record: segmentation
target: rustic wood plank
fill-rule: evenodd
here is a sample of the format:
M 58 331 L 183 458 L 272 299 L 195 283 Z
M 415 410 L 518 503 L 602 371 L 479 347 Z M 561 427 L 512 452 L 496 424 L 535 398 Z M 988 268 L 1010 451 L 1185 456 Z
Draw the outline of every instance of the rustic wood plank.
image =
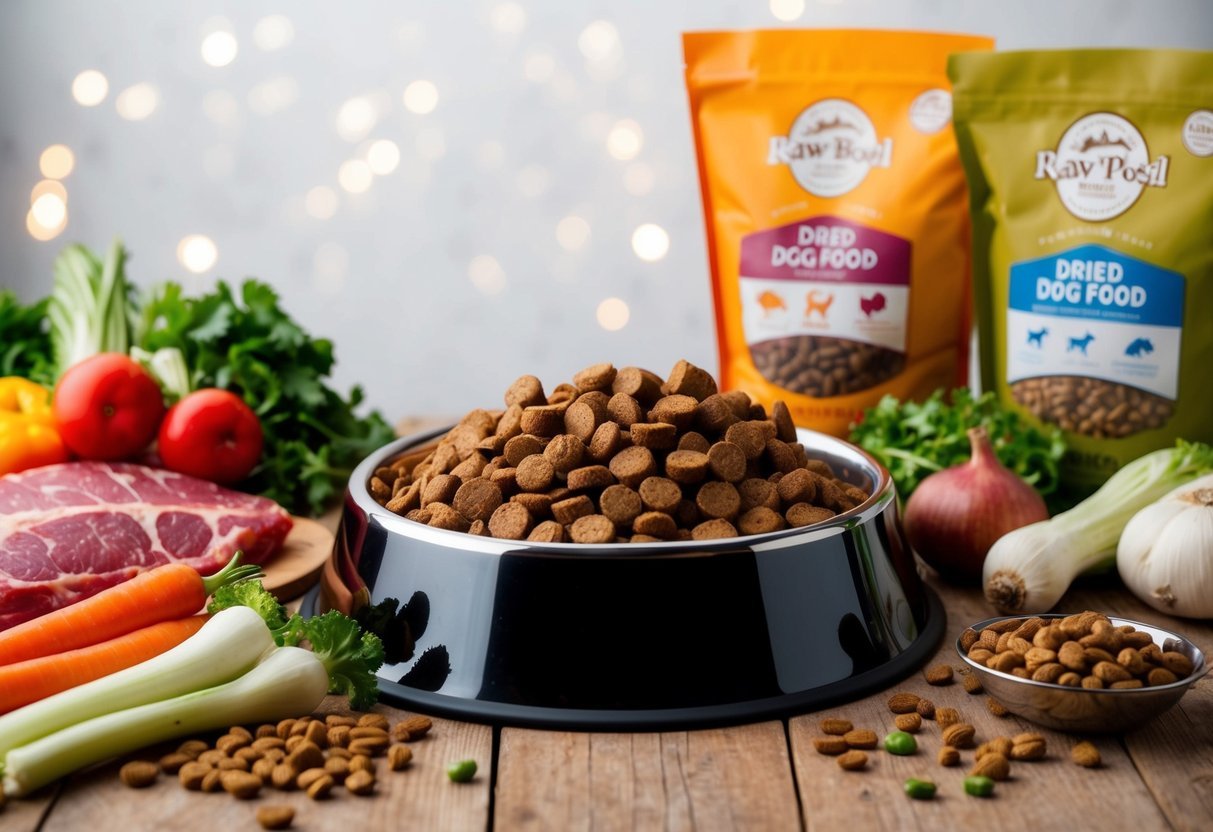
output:
M 19 800 L 9 798 L 0 809 L 0 832 L 34 832 L 47 814 L 51 811 L 59 793 L 59 784 L 54 784 L 41 790 L 31 797 Z
M 966 828 L 1020 832 L 1025 829 L 1170 829 L 1169 824 L 1116 737 L 1091 738 L 1100 749 L 1105 767 L 1095 770 L 1082 769 L 1069 761 L 1069 750 L 1078 738 L 1039 727 L 1014 717 L 996 718 L 987 709 L 985 694 L 967 695 L 959 682 L 945 687 L 928 686 L 920 673 L 887 691 L 850 704 L 793 719 L 788 726 L 806 827 L 810 830 L 844 828 L 919 829 Z M 924 721 L 916 755 L 902 758 L 879 750 L 870 752 L 867 772 L 843 772 L 832 758 L 816 753 L 811 740 L 821 734 L 817 723 L 824 716 L 838 716 L 875 731 L 881 739 L 896 728 L 886 702 L 891 691 L 908 691 L 927 698 L 940 707 L 954 707 L 977 729 L 977 742 L 1027 731 L 1037 731 L 1048 738 L 1049 758 L 1036 763 L 1012 763 L 1012 780 L 997 784 L 997 800 L 982 800 L 964 795 L 962 781 L 973 764 L 974 751 L 962 751 L 962 766 L 943 768 L 936 761 L 941 731 L 934 722 Z M 936 585 L 949 615 L 947 634 L 936 657 L 927 665 L 943 662 L 960 669 L 953 644 L 963 627 L 992 615 L 978 591 Z M 910 777 L 932 779 L 939 787 L 934 801 L 913 801 L 903 793 L 903 782 Z
M 1124 737 L 1124 742 L 1139 773 L 1173 827 L 1178 830 L 1205 830 L 1213 828 L 1213 679 L 1207 676 L 1189 690 L 1177 706 Z M 1097 582 L 1086 581 L 1064 598 L 1058 609 L 1068 610 L 1096 609 L 1114 615 L 1166 628 L 1191 640 L 1208 656 L 1213 656 L 1213 628 L 1206 622 L 1180 619 L 1158 612 L 1119 587 L 1113 578 Z
M 800 825 L 783 726 L 775 721 L 735 728 L 653 734 L 591 734 L 503 728 L 499 752 L 495 826 L 502 829 L 583 830 L 678 830 L 799 829 Z
M 373 797 L 358 797 L 336 788 L 331 799 L 317 803 L 299 792 L 279 792 L 267 787 L 255 801 L 239 801 L 223 792 L 208 794 L 186 791 L 174 778 L 163 776 L 155 786 L 145 790 L 126 789 L 118 781 L 116 761 L 76 776 L 65 786 L 64 793 L 42 827 L 45 832 L 78 832 L 82 830 L 126 832 L 136 829 L 179 830 L 256 829 L 255 812 L 260 805 L 290 805 L 296 809 L 296 828 L 325 829 L 404 829 L 483 830 L 487 827 L 492 746 L 490 727 L 435 718 L 431 734 L 412 744 L 414 755 L 411 767 L 402 772 L 390 772 L 384 759 L 378 760 L 378 786 Z M 445 775 L 447 763 L 468 758 L 477 760 L 481 770 L 470 784 L 453 784 Z M 390 707 L 377 706 L 393 723 L 407 714 Z M 327 702 L 320 712 L 337 712 L 336 703 Z

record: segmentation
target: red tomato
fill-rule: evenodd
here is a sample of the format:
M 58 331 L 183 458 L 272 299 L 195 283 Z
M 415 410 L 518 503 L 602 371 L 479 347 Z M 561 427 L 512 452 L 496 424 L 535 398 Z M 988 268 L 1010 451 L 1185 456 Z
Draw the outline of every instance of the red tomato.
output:
M 195 391 L 170 408 L 161 425 L 159 435 L 159 453 L 164 466 L 171 470 L 219 483 L 233 483 L 246 478 L 260 458 L 263 441 L 261 425 L 256 415 L 237 395 L 225 390 L 212 388 Z
M 54 391 L 53 410 L 56 425 L 65 444 L 74 452 L 85 459 L 110 460 L 129 457 L 144 449 L 154 436 L 164 412 L 163 397 L 158 384 L 142 366 L 122 353 L 102 353 L 75 364 L 62 375 Z

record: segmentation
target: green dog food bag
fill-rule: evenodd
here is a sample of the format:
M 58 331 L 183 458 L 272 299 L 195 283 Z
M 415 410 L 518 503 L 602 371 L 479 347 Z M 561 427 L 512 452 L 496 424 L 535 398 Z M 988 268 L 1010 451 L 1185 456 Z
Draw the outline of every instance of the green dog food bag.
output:
M 1076 494 L 1094 490 L 1124 463 L 1180 439 L 1213 441 L 1213 53 L 1176 51 L 1074 50 L 955 54 L 949 61 L 956 135 L 969 186 L 973 233 L 973 272 L 982 386 L 996 391 L 1003 402 L 1062 428 L 1070 447 L 1062 477 Z

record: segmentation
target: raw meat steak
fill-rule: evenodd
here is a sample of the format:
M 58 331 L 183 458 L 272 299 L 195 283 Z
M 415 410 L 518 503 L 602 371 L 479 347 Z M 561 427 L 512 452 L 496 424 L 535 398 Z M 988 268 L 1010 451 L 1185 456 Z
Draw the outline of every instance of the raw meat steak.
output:
M 71 604 L 128 579 L 149 568 L 178 560 L 206 575 L 220 569 L 237 549 L 244 550 L 243 562 L 262 563 L 280 548 L 293 523 L 288 513 L 271 500 L 226 489 L 213 483 L 164 470 L 126 463 L 76 462 L 38 468 L 0 478 L 0 630 Z

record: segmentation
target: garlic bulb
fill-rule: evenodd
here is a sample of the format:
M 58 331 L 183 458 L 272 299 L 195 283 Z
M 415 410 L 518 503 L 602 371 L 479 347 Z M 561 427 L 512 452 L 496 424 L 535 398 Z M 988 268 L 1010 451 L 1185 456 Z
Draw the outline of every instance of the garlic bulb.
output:
M 1194 618 L 1213 618 L 1213 474 L 1181 486 L 1133 516 L 1121 537 L 1117 551 L 1117 566 L 1124 583 L 1137 597 L 1158 610 L 1178 616 Z

